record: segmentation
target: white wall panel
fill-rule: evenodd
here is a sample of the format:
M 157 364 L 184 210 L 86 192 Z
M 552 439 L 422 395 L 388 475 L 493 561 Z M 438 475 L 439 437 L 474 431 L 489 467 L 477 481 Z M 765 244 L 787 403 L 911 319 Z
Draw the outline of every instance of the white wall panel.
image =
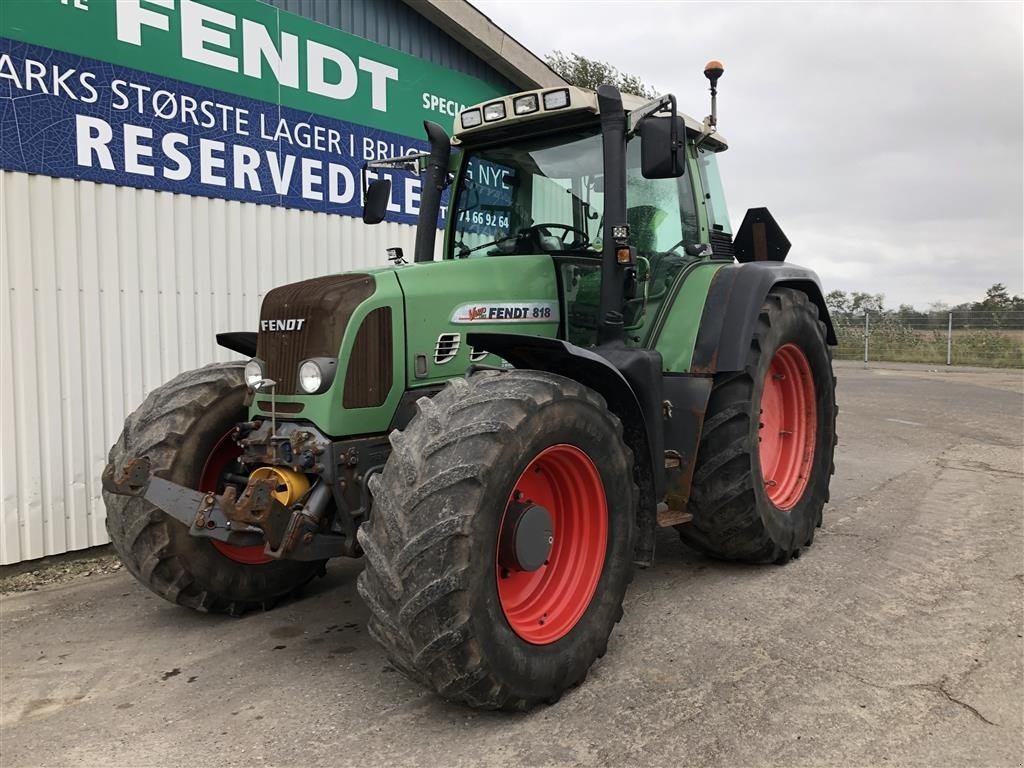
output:
M 3 305 L 0 310 L 0 414 L 4 431 L 0 440 L 0 563 L 5 564 L 107 543 L 99 476 L 126 415 L 153 389 L 179 372 L 234 355 L 214 345 L 216 332 L 255 329 L 262 296 L 277 285 L 311 277 L 386 263 L 385 247 L 399 245 L 411 256 L 414 240 L 413 226 L 388 223 L 369 228 L 354 218 L 3 171 L 0 183 L 0 255 Z

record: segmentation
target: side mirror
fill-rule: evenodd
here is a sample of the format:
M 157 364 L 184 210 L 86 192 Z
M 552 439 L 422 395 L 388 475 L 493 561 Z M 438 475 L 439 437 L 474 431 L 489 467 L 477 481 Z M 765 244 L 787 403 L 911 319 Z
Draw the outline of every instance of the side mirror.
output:
M 650 115 L 643 118 L 638 128 L 641 144 L 641 169 L 643 177 L 649 179 L 678 178 L 684 174 L 686 165 L 685 148 L 686 129 L 684 119 L 678 116 L 658 116 Z
M 386 214 L 391 190 L 391 180 L 387 178 L 373 180 L 366 188 L 362 219 L 365 224 L 377 224 L 383 221 Z

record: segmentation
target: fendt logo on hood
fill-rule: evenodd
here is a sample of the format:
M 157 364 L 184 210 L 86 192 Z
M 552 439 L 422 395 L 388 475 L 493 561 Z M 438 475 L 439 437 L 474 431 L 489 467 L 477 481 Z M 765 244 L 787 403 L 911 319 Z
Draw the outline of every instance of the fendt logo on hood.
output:
M 287 319 L 277 319 L 267 320 L 265 319 L 260 321 L 260 331 L 277 331 L 281 332 L 290 331 L 297 331 L 301 330 L 306 320 L 305 318 L 291 318 Z

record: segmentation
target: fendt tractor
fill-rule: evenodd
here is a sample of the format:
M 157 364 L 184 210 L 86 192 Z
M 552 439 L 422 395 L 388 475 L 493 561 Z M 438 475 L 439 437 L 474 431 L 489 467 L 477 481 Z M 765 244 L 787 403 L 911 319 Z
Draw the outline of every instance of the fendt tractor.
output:
M 356 586 L 370 613 L 368 629 L 397 668 L 447 699 L 483 708 L 523 709 L 560 698 L 604 654 L 634 568 L 652 566 L 659 529 L 673 526 L 686 544 L 716 558 L 782 565 L 811 544 L 828 496 L 835 440 L 835 387 L 829 347 L 836 340 L 815 273 L 784 262 L 790 243 L 766 208 L 750 209 L 733 237 L 715 157 L 728 146 L 716 129 L 715 89 L 723 67 L 710 62 L 711 116 L 699 122 L 678 113 L 674 95 L 645 102 L 604 84 L 595 92 L 569 86 L 518 93 L 461 110 L 451 138 L 437 123 L 424 123 L 430 150 L 364 166 L 364 222 L 381 222 L 390 200 L 390 176 L 404 169 L 420 174 L 423 190 L 411 262 L 393 248 L 387 265 L 275 287 L 263 299 L 257 332 L 218 333 L 217 343 L 251 359 L 187 371 L 154 391 L 128 419 L 103 475 L 109 535 L 128 570 L 156 594 L 196 610 L 237 614 L 275 604 L 323 572 L 330 557 L 364 558 Z M 434 255 L 444 191 L 449 191 L 441 258 Z

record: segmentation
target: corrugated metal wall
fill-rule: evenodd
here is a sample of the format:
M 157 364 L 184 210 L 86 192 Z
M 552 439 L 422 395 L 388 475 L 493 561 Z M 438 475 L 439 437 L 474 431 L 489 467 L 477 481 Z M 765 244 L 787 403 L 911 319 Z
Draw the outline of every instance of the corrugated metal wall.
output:
M 180 372 L 233 354 L 215 346 L 215 332 L 255 328 L 262 296 L 274 286 L 322 274 L 386 263 L 385 247 L 399 245 L 411 254 L 415 227 L 395 223 L 367 227 L 355 218 L 4 171 L 0 180 L 0 244 L 3 305 L 0 309 L 0 391 L 2 528 L 0 532 L 0 563 L 5 564 L 107 543 L 99 476 L 125 417 L 153 389 Z
M 283 10 L 373 41 L 495 85 L 506 93 L 521 90 L 472 53 L 459 42 L 418 14 L 401 0 L 265 0 L 270 4 Z

